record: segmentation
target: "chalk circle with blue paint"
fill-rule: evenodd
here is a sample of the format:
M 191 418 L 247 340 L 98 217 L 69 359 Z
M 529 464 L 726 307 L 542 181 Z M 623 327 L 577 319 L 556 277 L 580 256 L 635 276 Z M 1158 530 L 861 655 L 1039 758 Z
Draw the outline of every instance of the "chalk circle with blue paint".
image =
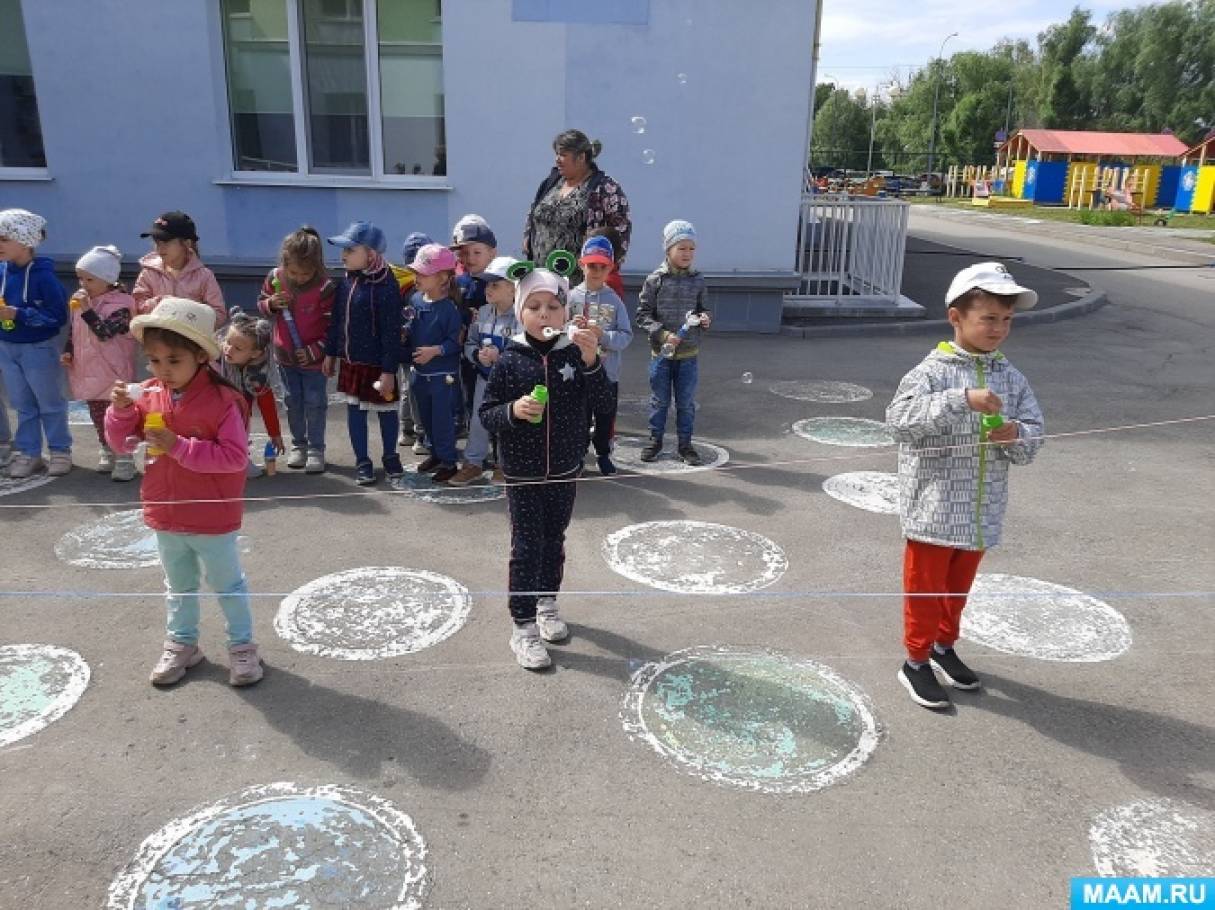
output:
M 409 493 L 412 498 L 440 505 L 463 505 L 505 499 L 505 485 L 491 483 L 492 472 L 484 471 L 481 480 L 462 487 L 436 484 L 430 474 L 418 473 L 416 465 L 406 465 L 404 476 L 391 482 L 391 488 Z
M 896 441 L 885 423 L 873 420 L 849 417 L 817 417 L 797 421 L 792 426 L 792 433 L 807 440 L 833 446 L 878 448 L 893 446 Z
M 449 577 L 424 570 L 395 567 L 359 567 L 320 577 L 300 587 L 282 601 L 274 619 L 275 632 L 299 652 L 343 660 L 379 660 L 413 653 L 443 641 L 461 628 L 468 619 L 472 602 L 466 588 Z
M 649 440 L 633 436 L 618 436 L 611 456 L 618 468 L 641 474 L 686 474 L 712 470 L 726 464 L 729 460 L 729 451 L 722 447 L 697 438 L 693 443 L 703 460 L 701 465 L 688 465 L 679 458 L 673 441 L 668 441 L 664 449 L 653 462 L 641 461 L 641 451 Z
M 55 545 L 55 555 L 62 561 L 76 567 L 98 569 L 133 569 L 153 567 L 160 564 L 155 531 L 147 527 L 141 509 L 115 512 L 67 532 Z M 237 537 L 239 551 L 245 554 L 252 552 L 247 536 L 241 535 Z
M 68 403 L 68 421 L 69 425 L 78 426 L 91 426 L 93 425 L 87 401 L 79 400 L 70 400 Z
M 799 401 L 829 404 L 838 404 L 853 403 L 867 400 L 873 397 L 873 392 L 868 388 L 848 382 L 821 380 L 791 380 L 774 382 L 769 387 L 770 391 L 779 396 Z
M 0 646 L 0 747 L 8 746 L 43 729 L 60 718 L 76 704 L 88 685 L 91 673 L 87 662 L 76 651 L 48 644 L 14 644 Z
M 674 763 L 679 770 L 717 784 L 765 793 L 808 793 L 829 787 L 857 771 L 875 750 L 881 733 L 868 699 L 860 689 L 821 663 L 765 649 L 702 646 L 672 653 L 639 669 L 633 676 L 620 713 L 626 731 Z
M 625 527 L 607 536 L 601 551 L 610 568 L 629 579 L 663 590 L 686 594 L 732 594 L 752 592 L 767 587 L 781 578 L 788 568 L 788 559 L 782 548 L 768 538 L 748 530 L 707 522 L 681 520 L 648 522 Z
M 881 514 L 898 514 L 899 510 L 897 475 L 887 472 L 859 471 L 842 473 L 826 478 L 822 484 L 823 490 L 834 499 L 860 509 Z
M 351 788 L 332 786 L 304 787 L 287 781 L 246 789 L 172 821 L 143 841 L 135 856 L 109 885 L 107 910 L 130 910 L 147 907 L 195 910 L 218 907 L 367 908 L 377 910 L 419 910 L 429 889 L 425 844 L 410 817 L 384 798 Z
M 1155 877 L 1215 877 L 1215 812 L 1190 804 L 1169 799 L 1147 799 L 1114 807 L 1097 815 L 1090 826 L 1089 839 L 1096 874 L 1102 876 Z
M 1005 653 L 1059 662 L 1098 662 L 1116 658 L 1130 648 L 1133 637 L 1127 620 L 1110 605 L 1080 591 L 1038 579 L 1004 574 L 982 574 L 976 577 L 962 618 L 961 631 L 963 638 Z
M 55 478 L 51 477 L 45 469 L 27 478 L 11 478 L 0 472 L 0 497 L 20 494 L 52 482 Z

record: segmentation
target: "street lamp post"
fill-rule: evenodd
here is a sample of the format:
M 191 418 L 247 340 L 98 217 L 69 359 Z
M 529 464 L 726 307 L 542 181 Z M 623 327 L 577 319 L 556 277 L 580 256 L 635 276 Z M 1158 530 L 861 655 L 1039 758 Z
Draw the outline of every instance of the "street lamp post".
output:
M 933 171 L 935 144 L 937 129 L 938 107 L 939 98 L 940 78 L 939 73 L 935 79 L 932 114 L 932 118 L 929 142 L 928 161 L 928 172 L 931 178 Z M 939 63 L 943 55 L 944 46 L 951 38 L 958 37 L 959 33 L 955 32 L 945 37 L 941 44 L 937 59 Z
M 873 160 L 873 152 L 875 137 L 877 104 L 880 98 L 880 92 L 882 88 L 892 84 L 888 82 L 879 82 L 875 87 L 873 98 L 871 100 L 871 128 L 869 142 L 867 164 L 867 177 L 873 177 L 873 171 L 872 166 Z

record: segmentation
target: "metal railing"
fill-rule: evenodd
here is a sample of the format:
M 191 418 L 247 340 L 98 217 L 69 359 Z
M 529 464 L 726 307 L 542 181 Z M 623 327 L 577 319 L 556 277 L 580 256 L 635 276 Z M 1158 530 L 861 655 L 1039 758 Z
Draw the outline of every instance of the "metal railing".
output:
M 905 201 L 838 194 L 808 195 L 803 196 L 801 205 L 797 268 L 801 277 L 797 292 L 785 296 L 786 303 L 833 303 L 839 306 L 871 307 L 885 303 L 893 307 L 899 301 L 910 206 Z

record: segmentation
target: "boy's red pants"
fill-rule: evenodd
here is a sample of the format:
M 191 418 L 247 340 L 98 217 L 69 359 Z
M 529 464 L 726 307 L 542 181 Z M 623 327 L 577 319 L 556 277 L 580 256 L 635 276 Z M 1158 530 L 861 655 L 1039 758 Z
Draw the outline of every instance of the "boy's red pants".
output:
M 951 647 L 960 636 L 960 619 L 984 550 L 966 550 L 907 539 L 903 569 L 905 595 L 947 593 L 954 596 L 904 597 L 904 642 L 910 660 L 921 662 L 929 659 L 934 642 Z

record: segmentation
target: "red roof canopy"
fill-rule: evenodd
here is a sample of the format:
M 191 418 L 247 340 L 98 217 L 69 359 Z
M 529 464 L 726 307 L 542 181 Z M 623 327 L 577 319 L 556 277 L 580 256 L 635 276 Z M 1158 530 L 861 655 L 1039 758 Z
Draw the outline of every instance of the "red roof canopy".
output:
M 1033 148 L 1045 153 L 1138 157 L 1178 157 L 1186 153 L 1186 145 L 1173 134 L 1122 133 L 1091 131 L 1074 131 L 1039 129 L 1025 129 L 1019 131 L 1006 141 L 1005 146 L 1015 142 L 1018 136 L 1023 136 Z

